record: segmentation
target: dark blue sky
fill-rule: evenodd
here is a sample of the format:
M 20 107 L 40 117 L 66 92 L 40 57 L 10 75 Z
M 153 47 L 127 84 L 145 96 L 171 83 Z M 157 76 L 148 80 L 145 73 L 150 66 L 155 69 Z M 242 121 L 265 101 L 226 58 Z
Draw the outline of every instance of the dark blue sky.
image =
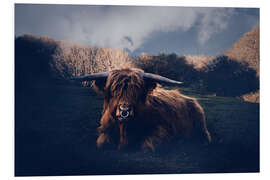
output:
M 221 54 L 228 49 L 245 33 L 251 30 L 251 28 L 259 24 L 259 8 L 199 8 L 177 7 L 157 7 L 123 6 L 100 6 L 74 5 L 37 5 L 15 4 L 15 35 L 19 36 L 23 34 L 31 34 L 35 35 L 48 36 L 57 40 L 68 40 L 93 46 L 112 48 L 118 48 L 127 49 L 133 55 L 137 55 L 143 52 L 150 54 L 156 54 L 160 52 L 170 53 L 174 52 L 180 55 L 216 55 Z

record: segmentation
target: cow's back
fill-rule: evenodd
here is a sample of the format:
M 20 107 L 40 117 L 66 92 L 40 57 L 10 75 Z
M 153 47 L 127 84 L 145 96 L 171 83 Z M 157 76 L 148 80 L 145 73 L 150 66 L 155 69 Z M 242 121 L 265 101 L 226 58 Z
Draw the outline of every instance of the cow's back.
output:
M 183 95 L 177 90 L 168 90 L 157 88 L 147 97 L 147 105 L 150 106 L 153 111 L 158 112 L 159 116 L 154 117 L 156 118 L 160 118 L 155 121 L 164 122 L 162 123 L 166 124 L 169 131 L 172 131 L 172 135 L 181 134 L 187 137 L 191 136 L 194 131 L 196 131 L 204 126 L 205 120 L 204 112 L 202 108 L 199 104 L 196 99 L 188 97 Z

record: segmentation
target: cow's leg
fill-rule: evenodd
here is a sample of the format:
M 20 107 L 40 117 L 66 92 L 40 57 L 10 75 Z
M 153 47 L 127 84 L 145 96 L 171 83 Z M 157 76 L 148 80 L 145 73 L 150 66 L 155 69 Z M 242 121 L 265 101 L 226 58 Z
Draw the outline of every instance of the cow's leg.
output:
M 107 143 L 111 141 L 110 140 L 109 135 L 102 133 L 101 133 L 97 139 L 96 144 L 97 142 L 97 147 L 100 148 L 105 144 L 103 143 Z
M 193 100 L 189 102 L 189 114 L 191 119 L 192 119 L 194 127 L 194 134 L 201 136 L 203 141 L 209 143 L 211 142 L 211 136 L 207 128 L 206 122 L 206 118 L 205 113 L 203 109 L 196 100 Z
M 209 143 L 207 144 L 211 143 L 212 139 L 211 140 L 211 136 L 208 130 L 206 124 L 206 120 L 205 115 L 203 112 L 199 118 L 200 119 L 199 124 L 199 132 L 201 132 L 202 136 L 204 142 Z
M 206 123 L 204 122 L 203 126 L 202 130 L 203 128 L 203 133 L 205 138 L 207 139 L 207 143 L 211 143 L 212 139 L 210 134 L 207 128 L 206 127 Z
M 155 151 L 155 147 L 160 144 L 166 139 L 168 138 L 168 132 L 164 127 L 160 126 L 158 126 L 154 131 L 154 133 L 150 136 L 146 137 L 141 147 L 144 152 L 150 151 L 149 150 L 154 152 Z
M 105 110 L 100 121 L 100 125 L 97 129 L 97 131 L 99 135 L 99 138 L 98 136 L 96 143 L 97 141 L 97 145 L 99 148 L 103 146 L 104 143 L 109 143 L 111 139 L 110 140 L 110 135 L 109 135 L 110 130 L 113 126 L 112 119 L 108 109 L 106 110 Z

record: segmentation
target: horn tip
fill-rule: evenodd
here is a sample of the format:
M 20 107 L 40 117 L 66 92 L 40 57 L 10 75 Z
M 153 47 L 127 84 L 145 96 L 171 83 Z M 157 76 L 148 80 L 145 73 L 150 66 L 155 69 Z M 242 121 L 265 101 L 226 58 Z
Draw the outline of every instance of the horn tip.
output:
M 182 82 L 175 82 L 175 85 L 182 85 L 184 83 Z

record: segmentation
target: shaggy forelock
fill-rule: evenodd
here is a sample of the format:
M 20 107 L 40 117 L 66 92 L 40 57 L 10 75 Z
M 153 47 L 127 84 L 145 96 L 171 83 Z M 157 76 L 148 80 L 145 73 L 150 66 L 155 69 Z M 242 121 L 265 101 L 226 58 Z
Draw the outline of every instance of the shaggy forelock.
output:
M 123 70 L 118 70 L 112 71 L 112 72 L 108 78 L 106 86 L 106 88 L 111 97 L 117 100 L 124 100 L 129 102 L 130 103 L 136 103 L 136 101 L 138 101 L 140 97 L 142 97 L 145 92 L 144 87 L 144 83 L 143 79 L 141 75 L 141 71 L 137 70 L 125 69 L 121 69 Z

